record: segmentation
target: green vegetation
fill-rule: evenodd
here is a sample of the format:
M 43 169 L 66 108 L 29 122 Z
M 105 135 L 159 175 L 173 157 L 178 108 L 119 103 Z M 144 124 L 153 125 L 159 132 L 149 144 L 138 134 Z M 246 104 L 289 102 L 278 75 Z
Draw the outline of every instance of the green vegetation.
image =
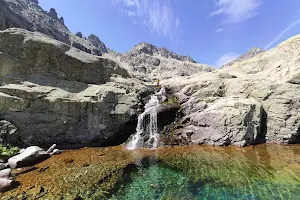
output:
M 168 105 L 173 105 L 180 106 L 179 99 L 175 96 L 171 98 L 170 98 L 165 102 L 162 103 Z
M 4 158 L 9 158 L 13 156 L 18 154 L 20 150 L 18 147 L 13 147 L 9 145 L 7 146 L 0 145 L 0 158 L 6 157 Z

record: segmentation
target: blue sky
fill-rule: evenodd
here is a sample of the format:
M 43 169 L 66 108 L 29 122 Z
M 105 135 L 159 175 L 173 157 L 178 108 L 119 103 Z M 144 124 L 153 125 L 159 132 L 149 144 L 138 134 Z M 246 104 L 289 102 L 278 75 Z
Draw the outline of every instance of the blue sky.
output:
M 51 8 L 55 8 L 59 16 L 64 16 L 66 26 L 74 33 L 80 31 L 86 36 L 92 33 L 96 34 L 109 48 L 119 52 L 124 52 L 128 51 L 135 45 L 141 42 L 147 42 L 159 47 L 163 46 L 182 55 L 189 55 L 197 61 L 215 66 L 219 66 L 233 59 L 246 52 L 252 47 L 257 46 L 265 49 L 269 49 L 292 36 L 300 33 L 300 0 L 294 0 L 180 0 L 64 0 L 39 0 L 40 6 L 47 11 Z

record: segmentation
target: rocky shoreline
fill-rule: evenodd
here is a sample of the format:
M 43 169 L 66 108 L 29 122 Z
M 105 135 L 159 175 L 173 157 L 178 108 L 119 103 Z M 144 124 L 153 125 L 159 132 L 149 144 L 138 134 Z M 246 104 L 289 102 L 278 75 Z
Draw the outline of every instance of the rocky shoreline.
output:
M 24 167 L 28 167 L 43 161 L 47 159 L 53 155 L 55 155 L 59 154 L 63 152 L 62 150 L 56 149 L 56 144 L 54 144 L 46 151 L 41 148 L 36 146 L 32 146 L 28 147 L 25 149 L 21 149 L 19 153 L 16 155 L 9 158 L 8 157 L 7 163 L 3 162 L 0 162 L 0 191 L 3 191 L 11 189 L 19 183 L 15 182 L 14 177 L 12 174 L 12 170 L 15 169 L 20 169 Z

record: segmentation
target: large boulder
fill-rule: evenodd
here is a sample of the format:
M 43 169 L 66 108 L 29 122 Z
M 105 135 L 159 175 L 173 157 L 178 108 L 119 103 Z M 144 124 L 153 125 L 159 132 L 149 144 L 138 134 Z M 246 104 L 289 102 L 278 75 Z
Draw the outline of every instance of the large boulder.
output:
M 182 140 L 187 141 L 191 144 L 204 144 L 221 146 L 230 145 L 234 145 L 243 146 L 251 144 L 255 144 L 260 132 L 260 124 L 262 112 L 262 107 L 260 103 L 253 99 L 229 98 L 223 98 L 209 105 L 202 111 L 196 112 L 186 116 L 183 120 L 190 123 L 176 131 L 176 135 Z
M 45 151 L 39 147 L 35 146 L 32 146 L 27 148 L 19 154 L 8 159 L 8 164 L 10 167 L 11 168 L 18 168 L 28 166 L 32 164 L 36 164 L 37 162 L 42 161 L 50 157 L 50 154 L 49 154 Z

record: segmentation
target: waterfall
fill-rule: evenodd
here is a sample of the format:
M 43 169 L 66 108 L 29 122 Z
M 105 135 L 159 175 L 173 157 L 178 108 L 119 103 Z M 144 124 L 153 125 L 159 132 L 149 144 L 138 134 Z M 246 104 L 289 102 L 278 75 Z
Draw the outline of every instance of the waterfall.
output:
M 157 117 L 158 109 L 160 105 L 160 101 L 159 98 L 160 96 L 163 100 L 165 98 L 164 93 L 165 95 L 165 90 L 163 87 L 159 92 L 151 96 L 151 98 L 147 104 L 145 106 L 145 111 L 141 114 L 139 115 L 138 119 L 138 123 L 136 128 L 136 132 L 126 146 L 127 148 L 132 150 L 133 149 L 146 147 L 151 148 L 156 148 L 158 147 L 159 137 L 157 123 Z

